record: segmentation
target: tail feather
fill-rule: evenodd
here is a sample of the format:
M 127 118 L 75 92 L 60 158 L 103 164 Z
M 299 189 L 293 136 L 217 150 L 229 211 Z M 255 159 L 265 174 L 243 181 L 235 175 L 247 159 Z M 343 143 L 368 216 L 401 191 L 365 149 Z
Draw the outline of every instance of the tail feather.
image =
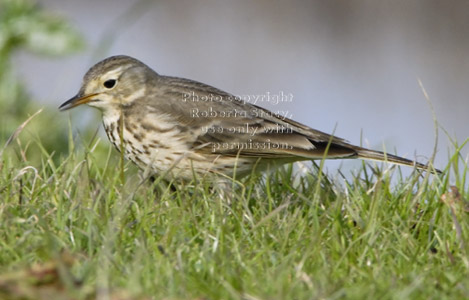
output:
M 438 174 L 442 173 L 441 171 L 431 166 L 427 165 L 408 159 L 394 155 L 378 151 L 357 147 L 356 151 L 358 158 L 362 159 L 379 161 L 392 163 L 402 165 L 414 167 L 421 170 L 428 171 Z

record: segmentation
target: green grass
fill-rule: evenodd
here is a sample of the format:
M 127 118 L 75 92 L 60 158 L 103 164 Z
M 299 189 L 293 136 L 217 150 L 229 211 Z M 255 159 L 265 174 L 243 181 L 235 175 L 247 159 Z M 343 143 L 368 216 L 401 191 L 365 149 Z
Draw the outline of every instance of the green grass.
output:
M 34 142 L 41 153 L 43 162 L 32 164 L 22 158 L 21 147 L 13 145 L 11 151 L 3 155 L 0 174 L 0 292 L 2 288 L 2 275 L 28 268 L 31 264 L 59 261 L 66 252 L 76 259 L 67 278 L 62 271 L 60 278 L 68 297 L 106 299 L 108 293 L 123 291 L 136 297 L 145 296 L 151 299 L 465 299 L 469 298 L 468 216 L 464 208 L 464 198 L 468 199 L 465 177 L 468 165 L 461 164 L 457 150 L 451 158 L 453 162 L 445 172 L 451 172 L 461 195 L 449 192 L 449 176 L 438 177 L 415 173 L 404 179 L 397 168 L 384 172 L 364 164 L 351 178 L 332 181 L 313 168 L 309 174 L 299 176 L 288 166 L 266 176 L 253 176 L 241 182 L 234 182 L 234 192 L 229 201 L 220 197 L 217 190 L 204 181 L 183 185 L 175 183 L 174 188 L 142 180 L 137 170 L 129 164 L 125 165 L 125 183 L 121 179 L 119 155 L 106 141 L 93 141 L 86 147 L 77 147 L 70 141 L 70 155 L 53 155 L 40 147 L 40 139 Z M 440 200 L 444 193 L 446 202 Z

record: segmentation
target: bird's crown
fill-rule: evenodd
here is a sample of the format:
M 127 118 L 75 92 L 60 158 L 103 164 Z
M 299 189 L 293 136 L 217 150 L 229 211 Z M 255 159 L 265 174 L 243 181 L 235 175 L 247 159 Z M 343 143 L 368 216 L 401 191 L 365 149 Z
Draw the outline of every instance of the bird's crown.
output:
M 61 110 L 69 109 L 82 104 L 87 104 L 104 110 L 109 109 L 117 105 L 126 105 L 145 94 L 146 83 L 149 76 L 158 76 L 155 72 L 145 64 L 138 60 L 129 56 L 120 55 L 110 57 L 103 60 L 94 65 L 84 76 L 82 85 L 77 95 L 60 106 Z

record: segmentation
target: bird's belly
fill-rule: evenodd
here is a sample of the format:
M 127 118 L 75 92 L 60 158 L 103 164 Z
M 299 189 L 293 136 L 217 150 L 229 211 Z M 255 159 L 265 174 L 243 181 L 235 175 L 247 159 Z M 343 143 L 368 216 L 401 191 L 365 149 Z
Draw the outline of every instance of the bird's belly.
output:
M 158 133 L 154 132 L 147 132 L 135 129 L 129 131 L 126 127 L 120 134 L 118 126 L 109 125 L 105 121 L 104 126 L 107 136 L 111 142 L 120 153 L 123 150 L 125 158 L 130 160 L 146 173 L 153 175 L 163 176 L 169 179 L 174 178 L 182 178 L 186 180 L 190 180 L 194 178 L 194 173 L 198 176 L 204 176 L 207 174 L 222 174 L 232 177 L 235 173 L 240 176 L 251 173 L 253 165 L 256 163 L 250 159 L 245 159 L 229 157 L 225 157 L 213 154 L 205 155 L 201 155 L 196 153 L 190 148 L 188 143 L 180 136 L 180 132 L 176 131 L 167 131 Z M 122 147 L 121 140 L 124 142 Z
M 166 171 L 173 164 L 177 162 L 178 158 L 188 150 L 186 145 L 175 138 L 175 133 L 169 131 L 162 133 L 149 133 L 142 130 L 129 130 L 125 127 L 122 133 L 118 132 L 118 128 L 114 128 L 105 124 L 105 130 L 108 137 L 111 142 L 116 148 L 119 151 L 123 150 L 125 157 L 129 159 L 139 166 L 143 170 L 148 169 L 158 171 Z M 123 140 L 123 145 L 120 144 Z

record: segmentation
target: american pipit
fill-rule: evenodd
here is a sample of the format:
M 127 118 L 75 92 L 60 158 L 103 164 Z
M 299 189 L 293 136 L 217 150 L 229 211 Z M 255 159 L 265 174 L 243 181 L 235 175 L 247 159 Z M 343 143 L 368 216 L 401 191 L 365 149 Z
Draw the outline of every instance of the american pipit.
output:
M 240 177 L 250 173 L 255 166 L 261 168 L 271 164 L 281 164 L 289 162 L 327 158 L 339 159 L 348 158 L 356 158 L 390 162 L 427 170 L 427 166 L 405 158 L 353 145 L 340 138 L 319 131 L 255 105 L 241 100 L 230 94 L 205 84 L 186 79 L 159 75 L 145 64 L 136 59 L 126 56 L 112 56 L 94 65 L 86 74 L 78 94 L 60 106 L 60 110 L 66 110 L 85 103 L 102 111 L 104 128 L 109 139 L 119 151 L 123 148 L 125 156 L 144 170 L 170 178 L 192 179 L 195 173 L 202 175 L 209 173 Z

